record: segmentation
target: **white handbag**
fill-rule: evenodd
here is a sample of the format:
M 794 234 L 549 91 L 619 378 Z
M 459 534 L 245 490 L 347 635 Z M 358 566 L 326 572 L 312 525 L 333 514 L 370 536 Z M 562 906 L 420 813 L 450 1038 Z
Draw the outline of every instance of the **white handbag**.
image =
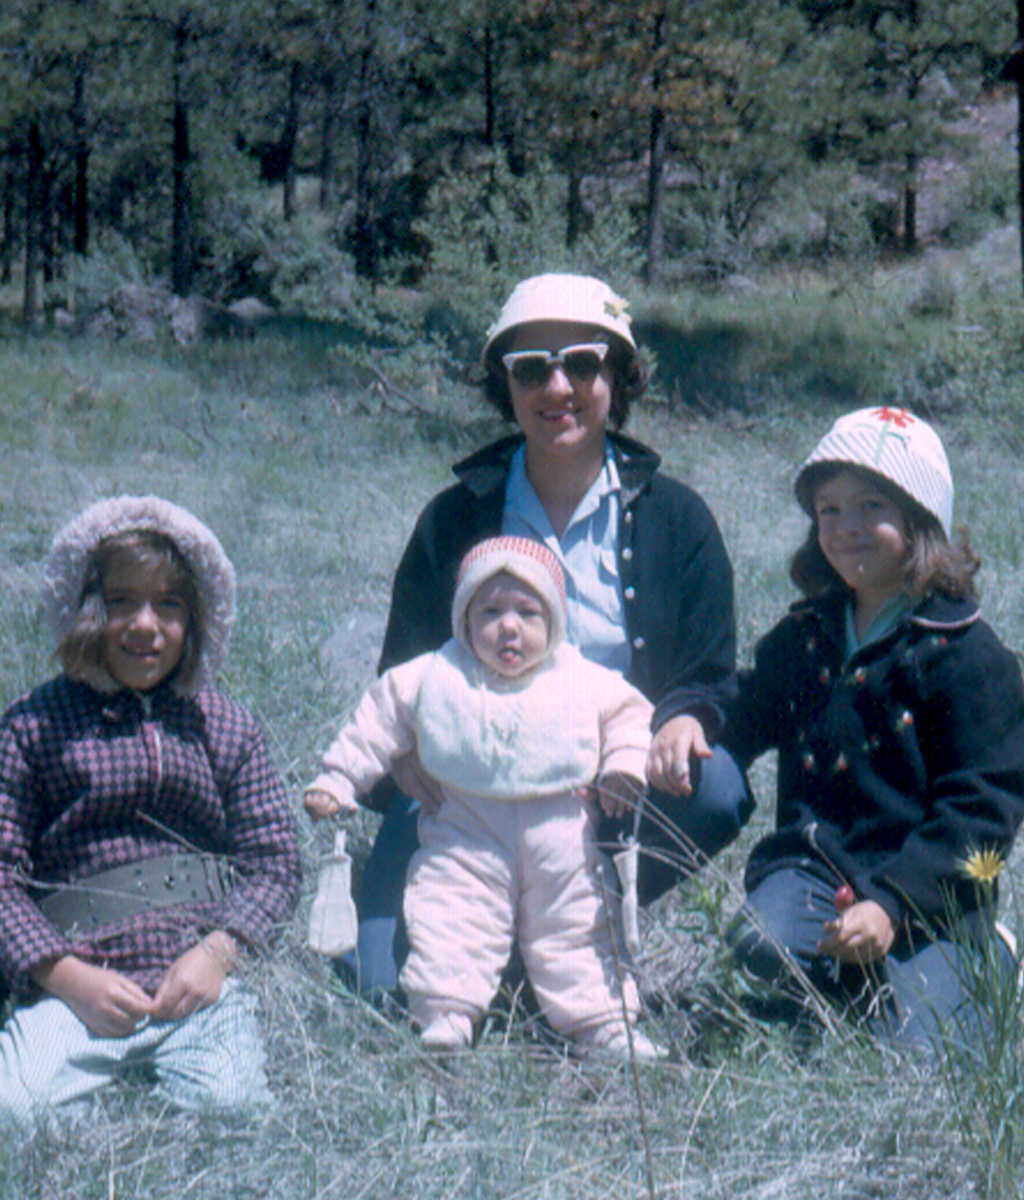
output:
M 317 892 L 309 914 L 307 945 L 313 950 L 325 956 L 335 957 L 356 947 L 358 928 L 357 914 L 351 892 L 351 859 L 346 848 L 346 832 L 340 828 L 336 833 L 332 851 L 320 860 Z
M 612 856 L 620 882 L 621 892 L 621 916 L 625 946 L 631 957 L 637 957 L 640 952 L 640 943 L 638 909 L 638 883 L 639 845 L 635 838 L 631 837 L 624 842 L 624 847 Z

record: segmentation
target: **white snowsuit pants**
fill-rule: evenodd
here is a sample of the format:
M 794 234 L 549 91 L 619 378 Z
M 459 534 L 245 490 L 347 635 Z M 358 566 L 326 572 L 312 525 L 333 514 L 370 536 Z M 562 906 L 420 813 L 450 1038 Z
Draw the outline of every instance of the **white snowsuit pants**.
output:
M 488 800 L 449 792 L 438 814 L 422 813 L 419 826 L 420 848 L 411 861 L 403 905 L 411 948 L 400 980 L 414 1018 L 423 1026 L 446 1012 L 463 1012 L 477 1022 L 490 1004 L 516 941 L 540 1007 L 554 1030 L 570 1038 L 611 1023 L 623 1024 L 623 995 L 631 1023 L 640 1006 L 623 943 L 614 867 L 595 842 L 596 806 L 571 795 L 521 801 Z M 614 921 L 622 978 L 616 968 L 609 918 Z

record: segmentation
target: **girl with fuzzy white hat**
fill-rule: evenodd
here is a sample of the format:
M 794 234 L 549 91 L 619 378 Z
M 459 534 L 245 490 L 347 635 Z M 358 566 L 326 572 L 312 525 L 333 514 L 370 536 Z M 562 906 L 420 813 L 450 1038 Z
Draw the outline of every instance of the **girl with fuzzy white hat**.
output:
M 412 861 L 403 904 L 411 948 L 400 979 L 412 1015 L 421 1028 L 424 1045 L 441 1051 L 469 1047 L 517 942 L 542 1011 L 554 1029 L 586 1049 L 654 1058 L 657 1050 L 639 1030 L 626 1029 L 637 1017 L 639 999 L 623 946 L 618 902 L 612 898 L 610 864 L 597 845 L 594 787 L 603 811 L 616 816 L 642 796 L 652 707 L 620 674 L 590 662 L 565 641 L 566 599 L 564 574 L 554 553 L 532 539 L 501 535 L 473 546 L 461 562 L 452 610 L 453 637 L 441 648 L 386 671 L 366 695 L 323 759 L 324 772 L 306 790 L 306 808 L 316 819 L 356 810 L 356 796 L 365 794 L 387 773 L 393 761 L 414 749 L 444 793 L 440 807 L 420 814 L 420 847 Z
M 14 1011 L 0 1033 L 0 1120 L 28 1133 L 40 1112 L 86 1098 L 141 1062 L 152 1066 L 160 1093 L 178 1107 L 240 1113 L 270 1102 L 254 994 L 241 977 L 246 956 L 263 952 L 297 903 L 301 877 L 296 836 L 286 797 L 257 723 L 249 712 L 210 686 L 223 660 L 234 613 L 235 574 L 216 536 L 189 512 L 158 497 L 119 496 L 91 505 L 56 536 L 44 570 L 44 603 L 63 673 L 11 704 L 0 722 L 0 973 L 14 1000 Z
M 809 988 L 863 1019 L 871 1032 L 904 1045 L 930 1046 L 948 1030 L 962 1037 L 982 1025 L 971 991 L 986 941 L 993 946 L 999 876 L 1024 813 L 1024 689 L 1017 660 L 979 615 L 973 579 L 979 563 L 965 536 L 951 541 L 954 489 L 942 441 L 927 423 L 906 410 L 881 406 L 852 412 L 838 419 L 800 467 L 794 490 L 811 521 L 808 537 L 791 562 L 791 576 L 805 598 L 758 644 L 753 668 L 741 675 L 739 699 L 728 711 L 724 743 L 744 766 L 773 747 L 779 752 L 776 830 L 755 847 L 746 870 L 747 904 L 729 937 L 737 958 L 749 975 L 790 996 L 793 1016 L 808 1008 Z

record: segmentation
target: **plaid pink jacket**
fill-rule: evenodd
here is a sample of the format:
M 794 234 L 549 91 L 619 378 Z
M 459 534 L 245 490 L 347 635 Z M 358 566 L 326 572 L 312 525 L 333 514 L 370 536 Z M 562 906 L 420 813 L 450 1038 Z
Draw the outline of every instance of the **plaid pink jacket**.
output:
M 277 927 L 289 919 L 297 903 L 302 875 L 294 824 L 283 788 L 256 720 L 244 708 L 210 687 L 189 698 L 161 688 L 145 700 L 128 691 L 109 696 L 60 676 L 12 704 L 0 723 L 0 973 L 16 995 L 32 991 L 28 972 L 34 966 L 67 953 L 126 974 L 152 993 L 170 964 L 209 930 L 226 929 L 257 952 L 265 952 Z M 172 906 L 106 925 L 88 936 L 68 941 L 47 921 L 31 897 L 28 884 L 71 882 L 116 867 L 182 850 L 183 846 L 229 857 L 239 881 L 222 901 Z

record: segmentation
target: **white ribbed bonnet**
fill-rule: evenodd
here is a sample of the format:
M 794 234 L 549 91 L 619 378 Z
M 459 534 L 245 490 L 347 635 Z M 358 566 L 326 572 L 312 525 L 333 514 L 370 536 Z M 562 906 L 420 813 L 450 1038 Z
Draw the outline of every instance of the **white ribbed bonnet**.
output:
M 954 490 L 949 464 L 941 440 L 928 424 L 906 410 L 884 406 L 857 410 L 839 418 L 801 466 L 795 484 L 797 498 L 806 511 L 813 516 L 813 498 L 808 487 L 810 469 L 821 463 L 842 463 L 866 469 L 888 480 L 936 519 L 949 538 L 952 529 Z

